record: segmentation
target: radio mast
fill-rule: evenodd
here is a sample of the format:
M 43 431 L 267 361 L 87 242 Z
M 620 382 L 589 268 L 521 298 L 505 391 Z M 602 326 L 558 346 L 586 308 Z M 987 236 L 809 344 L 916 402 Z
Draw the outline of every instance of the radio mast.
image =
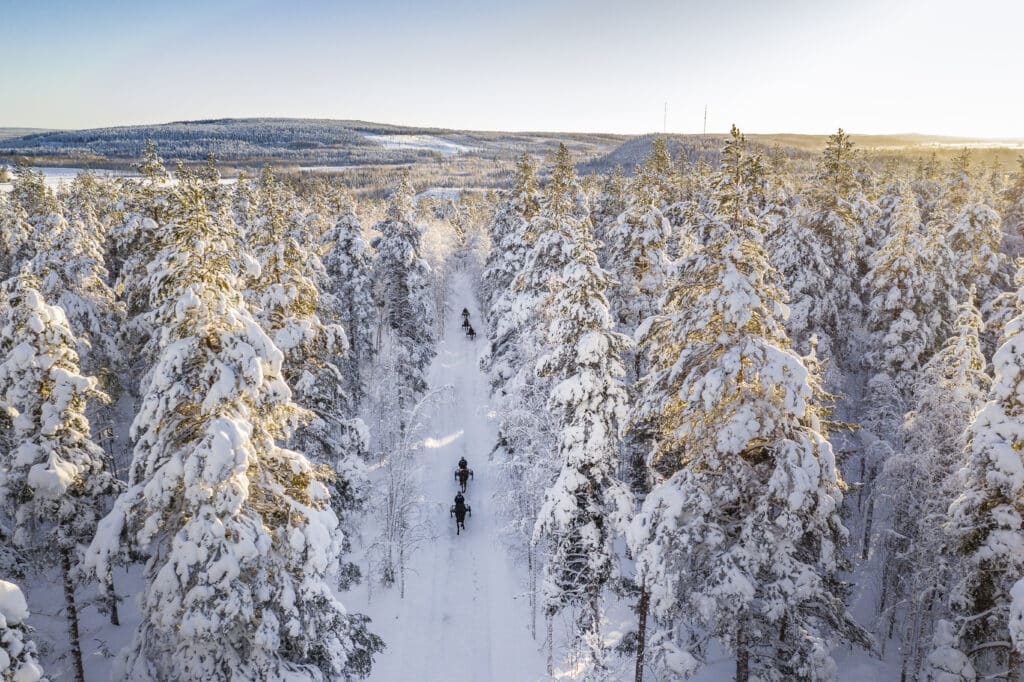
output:
M 703 134 L 706 135 L 707 125 L 707 112 L 708 108 L 706 103 L 704 113 Z
M 664 104 L 663 123 L 663 134 L 667 133 L 667 100 Z

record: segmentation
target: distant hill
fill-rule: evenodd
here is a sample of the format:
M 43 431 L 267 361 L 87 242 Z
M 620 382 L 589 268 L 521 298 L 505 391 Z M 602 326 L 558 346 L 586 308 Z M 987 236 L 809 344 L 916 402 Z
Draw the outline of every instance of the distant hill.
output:
M 651 142 L 659 135 L 626 136 L 613 134 L 476 131 L 401 126 L 354 120 L 252 118 L 204 120 L 78 130 L 46 130 L 0 127 L 0 162 L 9 162 L 16 157 L 27 157 L 37 165 L 125 168 L 139 158 L 145 139 L 154 139 L 166 161 L 199 162 L 212 152 L 222 164 L 254 167 L 266 163 L 296 166 L 326 167 L 413 163 L 459 159 L 498 159 L 509 161 L 524 151 L 543 158 L 549 156 L 561 141 L 567 145 L 578 160 L 581 173 L 602 172 L 620 167 L 628 174 L 649 154 Z M 857 146 L 884 154 L 910 150 L 949 153 L 963 146 L 983 150 L 977 157 L 1010 163 L 1024 147 L 1023 140 L 991 140 L 903 134 L 899 135 L 851 135 Z M 808 158 L 823 149 L 827 135 L 749 134 L 750 141 L 764 152 L 778 146 L 791 158 Z M 667 135 L 671 155 L 717 162 L 725 134 L 694 135 Z
M 307 119 L 255 119 L 207 120 L 83 130 L 34 132 L 0 138 L 0 159 L 21 156 L 57 164 L 121 165 L 139 158 L 145 139 L 155 140 L 164 159 L 172 160 L 199 161 L 212 152 L 221 162 L 255 164 L 270 162 L 317 166 L 331 166 L 408 163 L 457 156 L 510 159 L 523 150 L 538 155 L 547 155 L 562 141 L 578 156 L 585 159 L 605 154 L 627 138 L 623 136 L 600 134 L 482 132 L 396 126 L 369 122 Z
M 51 129 L 23 128 L 18 128 L 12 127 L 8 128 L 0 127 L 0 140 L 11 138 L 20 137 L 31 134 L 45 132 L 49 132 Z
M 863 135 L 850 134 L 851 139 L 857 147 L 883 156 L 909 153 L 918 155 L 935 152 L 941 156 L 950 155 L 965 147 L 977 152 L 975 159 L 987 161 L 994 159 L 1007 166 L 1024 148 L 1024 140 L 995 140 L 976 138 L 933 136 L 917 134 Z M 701 158 L 714 165 L 719 161 L 721 147 L 728 136 L 724 133 L 703 135 L 649 134 L 631 138 L 604 155 L 579 164 L 580 171 L 584 173 L 613 171 L 617 166 L 628 176 L 650 153 L 653 140 L 664 137 L 671 155 L 676 159 L 684 155 L 691 163 Z M 751 134 L 746 136 L 754 148 L 765 154 L 779 147 L 790 158 L 815 158 L 825 146 L 828 135 L 778 134 Z

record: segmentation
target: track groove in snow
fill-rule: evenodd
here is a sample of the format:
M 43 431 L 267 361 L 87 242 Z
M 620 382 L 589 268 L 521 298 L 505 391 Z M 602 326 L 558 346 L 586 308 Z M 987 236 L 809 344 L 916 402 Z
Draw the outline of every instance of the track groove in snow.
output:
M 495 439 L 495 424 L 487 418 L 489 395 L 486 377 L 478 370 L 477 357 L 482 347 L 483 322 L 472 298 L 472 281 L 460 273 L 450 281 L 450 307 L 444 334 L 427 377 L 432 388 L 450 385 L 453 389 L 430 410 L 423 446 L 416 453 L 420 488 L 433 513 L 435 539 L 420 546 L 410 561 L 405 600 L 398 599 L 397 588 L 384 593 L 377 591 L 369 604 L 348 600 L 350 608 L 372 616 L 372 630 L 383 637 L 388 647 L 376 662 L 370 679 L 375 682 L 396 682 L 415 679 L 421 682 L 527 682 L 544 679 L 544 661 L 529 633 L 527 600 L 517 598 L 524 590 L 523 572 L 513 565 L 499 537 L 501 521 L 491 503 L 497 480 L 488 456 Z M 473 510 L 463 534 L 457 536 L 448 512 L 458 486 L 452 475 L 461 455 L 466 457 L 476 476 L 469 483 L 466 497 Z M 460 311 L 466 306 L 479 336 L 471 343 L 462 332 Z

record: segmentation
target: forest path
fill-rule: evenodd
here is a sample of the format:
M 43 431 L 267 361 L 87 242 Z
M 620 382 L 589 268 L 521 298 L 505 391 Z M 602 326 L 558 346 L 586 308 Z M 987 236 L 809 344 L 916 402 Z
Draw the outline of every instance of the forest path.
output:
M 381 682 L 417 681 L 426 682 L 527 682 L 543 679 L 544 663 L 528 630 L 528 609 L 521 572 L 512 562 L 499 536 L 501 522 L 493 501 L 498 483 L 497 472 L 487 456 L 495 441 L 496 422 L 488 415 L 490 398 L 486 376 L 478 369 L 477 357 L 482 348 L 484 327 L 473 294 L 471 278 L 465 273 L 455 273 L 449 284 L 449 309 L 438 352 L 427 376 L 432 390 L 450 386 L 428 407 L 421 434 L 422 446 L 413 454 L 420 486 L 432 522 L 434 538 L 418 546 L 409 563 L 405 599 L 399 599 L 397 588 L 374 597 L 369 605 L 349 604 L 353 610 L 366 612 L 373 620 L 371 629 L 383 638 L 388 648 L 376 660 L 370 680 Z M 458 487 L 453 474 L 460 456 L 465 456 L 475 474 L 465 496 L 473 511 L 458 537 L 449 510 Z M 470 321 L 478 331 L 476 341 L 469 341 L 461 327 L 463 306 L 470 311 Z

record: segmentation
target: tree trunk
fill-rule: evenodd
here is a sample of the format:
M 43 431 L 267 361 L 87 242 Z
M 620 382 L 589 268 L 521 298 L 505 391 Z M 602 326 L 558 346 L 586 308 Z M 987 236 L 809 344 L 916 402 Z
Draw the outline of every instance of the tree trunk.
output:
M 64 587 L 65 607 L 69 639 L 69 652 L 76 682 L 85 682 L 80 641 L 78 615 L 74 587 L 71 576 L 71 562 L 70 551 L 66 548 L 62 548 L 60 553 Z
M 873 522 L 874 504 L 875 499 L 873 494 L 868 497 L 863 536 L 862 554 L 861 559 L 866 561 L 869 557 L 871 546 L 871 534 Z
M 749 682 L 749 652 L 746 641 L 744 626 L 741 624 L 737 631 L 736 640 L 736 671 L 735 682 Z
M 643 682 L 643 675 L 645 662 L 646 628 L 649 605 L 649 595 L 645 587 L 642 586 L 638 604 L 638 621 L 636 662 L 635 671 L 635 682 Z
M 534 563 L 534 553 L 532 544 L 529 544 L 527 548 L 528 569 L 529 579 L 529 593 L 530 623 L 530 628 L 532 637 L 536 642 L 537 634 L 536 611 L 537 598 L 536 600 L 536 579 Z
M 553 617 L 549 614 L 547 617 L 546 629 L 547 627 L 546 640 L 547 656 L 546 669 L 548 677 L 553 677 L 554 673 L 553 666 Z
M 111 625 L 116 626 L 120 626 L 117 596 L 112 575 L 108 575 L 106 579 L 106 584 L 107 606 L 109 610 L 109 620 Z
M 1021 657 L 1016 648 L 1011 644 L 1010 650 L 1007 659 L 1007 673 L 1006 680 L 1009 682 L 1019 682 L 1021 671 Z

